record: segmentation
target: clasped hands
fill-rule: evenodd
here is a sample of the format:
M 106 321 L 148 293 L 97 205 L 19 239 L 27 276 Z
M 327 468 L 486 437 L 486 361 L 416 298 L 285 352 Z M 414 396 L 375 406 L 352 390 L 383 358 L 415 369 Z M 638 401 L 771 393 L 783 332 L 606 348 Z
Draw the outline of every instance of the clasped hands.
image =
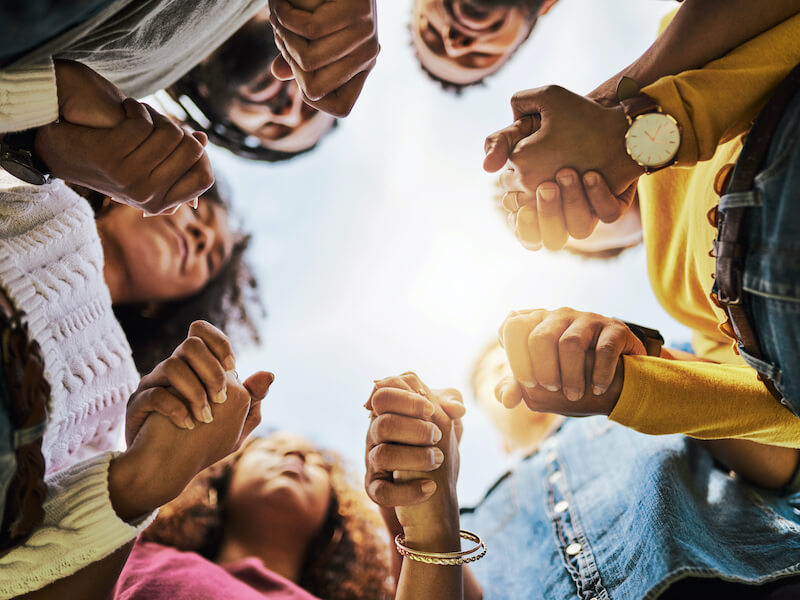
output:
M 109 475 L 109 487 L 112 503 L 118 515 L 127 520 L 147 513 L 177 497 L 195 475 L 237 449 L 261 421 L 260 405 L 274 378 L 271 373 L 260 371 L 240 382 L 235 371 L 235 361 L 230 342 L 224 334 L 207 322 L 197 320 L 191 326 L 187 337 L 168 358 L 158 364 L 154 370 L 143 378 L 128 403 L 126 422 L 127 451 L 113 460 Z
M 349 114 L 360 94 L 369 73 L 375 65 L 380 48 L 378 41 L 375 0 L 269 0 L 270 18 L 274 30 L 276 43 L 282 54 L 273 61 L 272 70 L 274 77 L 282 80 L 295 79 L 303 93 L 306 103 L 321 111 L 339 117 Z
M 643 171 L 627 154 L 624 139 L 627 128 L 627 120 L 620 106 L 606 106 L 557 86 L 549 86 L 516 93 L 511 100 L 514 122 L 509 126 L 486 137 L 484 169 L 492 173 L 504 168 L 499 180 L 504 192 L 503 205 L 514 220 L 515 234 L 528 250 L 538 250 L 543 246 L 552 250 L 563 248 L 570 236 L 582 240 L 592 234 L 599 220 L 608 223 L 618 220 L 634 199 L 636 181 Z
M 189 133 L 151 107 L 123 95 L 114 85 L 84 65 L 73 61 L 57 60 L 55 65 L 60 121 L 38 128 L 34 144 L 36 152 L 55 177 L 101 192 L 116 201 L 139 208 L 149 213 L 161 213 L 193 201 L 214 183 L 213 173 L 205 149 L 207 138 L 204 133 Z

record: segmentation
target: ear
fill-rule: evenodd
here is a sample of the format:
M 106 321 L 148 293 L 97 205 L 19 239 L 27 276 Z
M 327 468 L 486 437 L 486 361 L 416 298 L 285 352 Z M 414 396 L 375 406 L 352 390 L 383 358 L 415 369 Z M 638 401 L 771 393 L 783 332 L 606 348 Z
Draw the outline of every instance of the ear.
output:
M 546 14 L 556 4 L 558 0 L 544 0 L 544 1 L 540 9 L 539 8 L 538 16 L 542 16 Z

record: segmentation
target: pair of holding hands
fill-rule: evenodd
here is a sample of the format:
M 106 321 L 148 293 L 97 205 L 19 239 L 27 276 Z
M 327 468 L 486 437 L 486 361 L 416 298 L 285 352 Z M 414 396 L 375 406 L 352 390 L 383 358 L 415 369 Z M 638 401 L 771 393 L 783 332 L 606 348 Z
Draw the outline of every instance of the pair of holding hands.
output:
M 377 17 L 375 0 L 269 0 L 269 7 L 276 43 L 281 52 L 272 65 L 273 76 L 282 80 L 295 79 L 303 93 L 306 103 L 319 110 L 338 117 L 343 117 L 350 113 L 363 87 L 369 73 L 375 65 L 380 49 L 377 33 Z
M 195 475 L 237 449 L 258 424 L 261 418 L 260 405 L 275 377 L 270 373 L 260 371 L 240 382 L 235 371 L 235 361 L 229 339 L 220 331 L 205 321 L 196 321 L 191 325 L 187 339 L 149 374 L 143 377 L 137 389 L 128 402 L 126 428 L 127 451 L 115 459 L 109 477 L 112 503 L 121 519 L 130 519 L 147 513 L 177 497 Z
M 376 381 L 373 391 L 365 406 L 370 412 L 370 425 L 367 432 L 365 488 L 369 496 L 380 508 L 392 536 L 402 532 L 414 548 L 450 549 L 454 538 L 458 540 L 459 516 L 456 489 L 459 467 L 458 445 L 463 429 L 461 419 L 466 412 L 460 393 L 453 389 L 431 390 L 413 372 Z
M 609 103 L 605 97 L 583 97 L 558 86 L 549 86 L 516 93 L 511 100 L 514 122 L 509 126 L 488 136 L 485 143 L 484 169 L 492 173 L 504 169 L 499 179 L 504 192 L 503 206 L 513 221 L 516 236 L 527 250 L 538 250 L 543 246 L 552 250 L 563 248 L 569 238 L 584 239 L 593 232 L 599 221 L 610 223 L 619 219 L 633 202 L 637 180 L 644 170 L 628 156 L 624 140 L 628 125 L 622 108 Z
M 148 105 L 124 96 L 114 85 L 89 68 L 75 61 L 57 60 L 55 66 L 60 121 L 38 128 L 33 147 L 53 176 L 100 192 L 121 203 L 130 205 L 150 213 L 174 212 L 182 203 L 193 202 L 214 183 L 214 178 L 205 147 L 208 138 L 202 133 L 190 133 Z

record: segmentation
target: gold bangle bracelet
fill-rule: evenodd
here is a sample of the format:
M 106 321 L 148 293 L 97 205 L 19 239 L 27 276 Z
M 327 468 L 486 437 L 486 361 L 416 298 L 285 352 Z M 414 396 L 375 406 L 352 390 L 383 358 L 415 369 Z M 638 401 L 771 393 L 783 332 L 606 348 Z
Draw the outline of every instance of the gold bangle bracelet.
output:
M 398 553 L 412 560 L 429 564 L 443 565 L 448 566 L 458 565 L 476 561 L 483 557 L 487 551 L 486 545 L 477 534 L 464 530 L 459 530 L 459 537 L 476 543 L 475 547 L 464 551 L 446 552 L 428 552 L 410 549 L 405 544 L 405 538 L 403 534 L 398 534 L 395 538 L 395 543 Z

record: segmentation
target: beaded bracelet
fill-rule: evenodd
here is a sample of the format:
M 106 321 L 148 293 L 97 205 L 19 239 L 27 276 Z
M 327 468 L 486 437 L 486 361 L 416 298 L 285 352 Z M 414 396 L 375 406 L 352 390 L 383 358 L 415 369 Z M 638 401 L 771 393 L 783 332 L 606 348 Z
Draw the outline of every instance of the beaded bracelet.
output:
M 398 534 L 395 538 L 395 543 L 398 553 L 412 560 L 428 564 L 432 564 L 450 566 L 468 563 L 476 561 L 483 557 L 487 551 L 486 545 L 477 534 L 464 530 L 460 530 L 459 533 L 460 538 L 475 542 L 476 546 L 470 549 L 464 551 L 448 552 L 428 552 L 410 549 L 405 544 L 405 538 L 403 534 Z

